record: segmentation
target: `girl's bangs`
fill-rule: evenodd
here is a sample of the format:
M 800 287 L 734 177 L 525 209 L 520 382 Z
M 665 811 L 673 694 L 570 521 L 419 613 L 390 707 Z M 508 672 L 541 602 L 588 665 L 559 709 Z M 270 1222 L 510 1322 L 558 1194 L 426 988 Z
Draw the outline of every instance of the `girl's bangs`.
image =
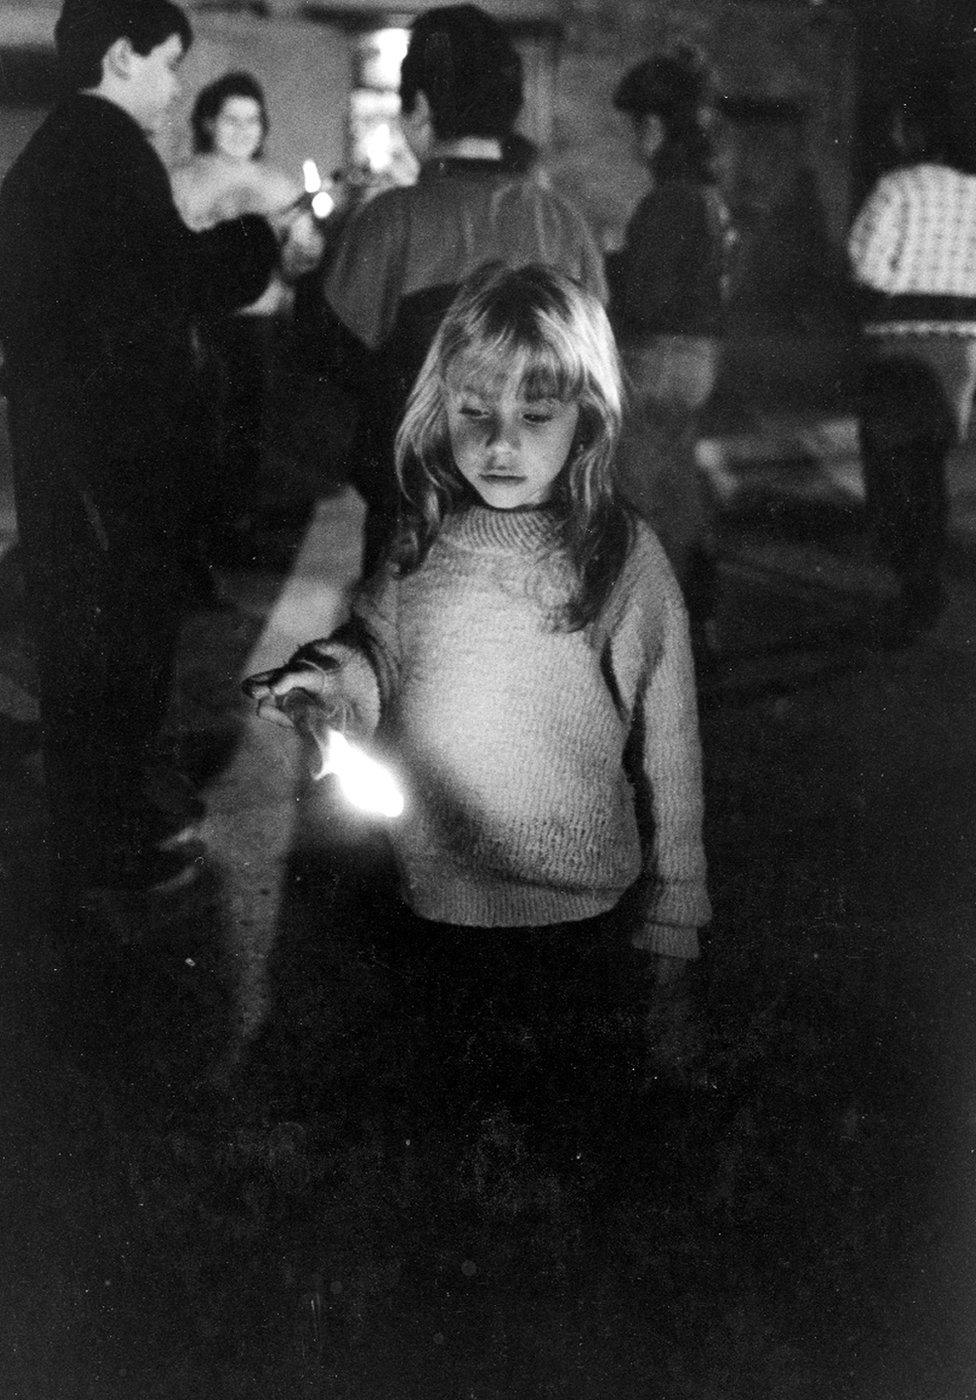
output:
M 528 346 L 511 332 L 485 336 L 468 343 L 447 368 L 446 381 L 453 387 L 462 387 L 478 394 L 492 394 L 513 379 L 518 382 L 520 395 L 528 400 L 552 399 L 564 402 L 579 396 L 584 382 L 582 367 L 567 346 L 560 347 L 541 337 Z

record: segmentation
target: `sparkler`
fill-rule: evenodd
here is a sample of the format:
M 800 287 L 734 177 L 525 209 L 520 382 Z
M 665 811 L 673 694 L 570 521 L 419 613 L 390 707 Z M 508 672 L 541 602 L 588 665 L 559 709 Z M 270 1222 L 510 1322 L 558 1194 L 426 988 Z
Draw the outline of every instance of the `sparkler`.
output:
M 316 219 L 326 219 L 335 207 L 335 200 L 329 191 L 325 188 L 315 161 L 307 158 L 303 163 L 303 179 L 305 194 L 295 203 L 308 203 Z
M 292 692 L 281 700 L 281 707 L 299 730 L 311 738 L 320 755 L 321 767 L 313 777 L 316 782 L 330 774 L 335 775 L 340 790 L 349 804 L 366 813 L 391 819 L 399 817 L 404 810 L 405 802 L 402 790 L 390 770 L 346 738 L 340 729 L 328 723 L 326 712 L 305 694 Z

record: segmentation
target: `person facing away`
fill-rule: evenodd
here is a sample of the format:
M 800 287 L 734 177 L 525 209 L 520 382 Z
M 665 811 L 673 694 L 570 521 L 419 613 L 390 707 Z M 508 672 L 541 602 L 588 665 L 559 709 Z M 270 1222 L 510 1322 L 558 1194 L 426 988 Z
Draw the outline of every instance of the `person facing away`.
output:
M 280 262 L 266 289 L 256 301 L 208 324 L 205 331 L 228 370 L 221 471 L 220 516 L 209 532 L 211 548 L 233 562 L 250 547 L 249 531 L 279 334 L 291 314 L 294 281 L 313 270 L 324 252 L 324 241 L 297 179 L 267 162 L 264 150 L 271 122 L 263 88 L 249 72 L 232 71 L 201 89 L 191 113 L 194 156 L 170 173 L 177 210 L 191 229 L 203 230 L 244 213 L 257 213 L 269 219 L 281 242 Z
M 900 587 L 894 626 L 905 642 L 936 623 L 947 601 L 941 575 L 947 517 L 945 462 L 950 450 L 967 437 L 976 382 L 976 155 L 959 140 L 945 94 L 933 80 L 922 80 L 892 109 L 889 130 L 894 166 L 879 178 L 855 217 L 847 244 L 853 276 L 862 289 L 865 362 L 859 421 L 868 515 L 879 550 L 896 575 Z
M 421 165 L 417 184 L 382 192 L 358 210 L 341 233 L 323 288 L 323 322 L 318 344 L 321 363 L 360 403 L 359 431 L 352 453 L 352 479 L 368 506 L 364 547 L 364 574 L 377 562 L 394 522 L 397 500 L 392 444 L 407 398 L 439 322 L 460 283 L 481 264 L 495 259 L 511 266 L 544 261 L 577 278 L 587 289 L 605 301 L 602 258 L 588 227 L 574 206 L 530 171 L 514 169 L 503 157 L 523 100 L 522 63 L 503 26 L 476 6 L 465 4 L 431 9 L 414 20 L 400 76 L 401 123 L 407 143 Z
M 614 93 L 613 104 L 631 119 L 636 157 L 648 169 L 651 185 L 628 222 L 622 249 L 608 258 L 612 319 L 633 393 L 620 453 L 621 482 L 626 497 L 658 530 L 683 588 L 695 632 L 706 640 L 713 625 L 716 573 L 713 510 L 695 457 L 699 414 L 713 392 L 717 372 L 733 232 L 728 212 L 716 184 L 708 125 L 710 97 L 708 73 L 689 50 L 651 57 L 626 73 Z
M 612 464 L 621 411 L 621 377 L 610 325 L 598 299 L 557 270 L 535 264 L 513 271 L 495 263 L 464 282 L 435 336 L 409 400 L 395 446 L 403 506 L 398 535 L 383 563 L 357 594 L 350 621 L 328 638 L 307 643 L 284 665 L 245 682 L 263 718 L 292 724 L 295 703 L 321 707 L 332 722 L 383 746 L 403 774 L 407 808 L 390 830 L 404 903 L 422 922 L 470 931 L 550 929 L 580 944 L 620 930 L 620 901 L 634 907 L 631 942 L 654 959 L 647 972 L 665 983 L 699 953 L 698 930 L 710 917 L 702 839 L 702 785 L 695 688 L 685 610 L 675 578 L 656 537 L 615 496 Z
M 159 891 L 188 881 L 199 867 L 184 852 L 164 848 L 181 827 L 149 802 L 145 789 L 168 696 L 171 664 L 184 596 L 183 566 L 196 513 L 199 464 L 213 440 L 213 386 L 203 374 L 193 327 L 200 318 L 252 300 L 264 289 L 278 254 L 275 237 L 264 220 L 251 215 L 192 234 L 176 213 L 165 168 L 148 139 L 159 130 L 178 88 L 178 67 L 192 39 L 189 21 L 170 0 L 66 0 L 54 31 L 59 64 L 70 94 L 49 114 L 8 173 L 0 190 L 0 339 L 4 349 L 18 527 L 37 648 L 44 766 L 54 873 L 71 902 L 88 890 Z

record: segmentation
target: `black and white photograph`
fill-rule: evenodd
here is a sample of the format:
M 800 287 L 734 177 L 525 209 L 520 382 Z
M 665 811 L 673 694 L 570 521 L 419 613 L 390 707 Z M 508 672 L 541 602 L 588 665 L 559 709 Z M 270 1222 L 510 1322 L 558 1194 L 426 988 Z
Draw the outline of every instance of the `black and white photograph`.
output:
M 0 13 L 0 1384 L 1 1400 L 976 1400 L 976 4 L 958 0 L 9 0 Z

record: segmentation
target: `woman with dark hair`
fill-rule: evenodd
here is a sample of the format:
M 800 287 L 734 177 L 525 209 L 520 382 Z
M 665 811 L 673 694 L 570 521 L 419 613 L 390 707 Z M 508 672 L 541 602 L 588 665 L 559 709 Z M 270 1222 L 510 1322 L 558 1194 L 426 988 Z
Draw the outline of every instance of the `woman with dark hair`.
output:
M 714 388 L 733 233 L 726 208 L 716 186 L 708 127 L 713 98 L 708 74 L 694 54 L 683 50 L 672 56 L 653 56 L 625 74 L 612 100 L 631 119 L 635 154 L 648 170 L 652 185 L 631 216 L 622 249 L 608 258 L 612 316 L 630 382 L 631 402 L 619 459 L 622 489 L 633 505 L 657 529 L 681 583 L 697 641 L 708 640 L 714 607 L 715 555 L 710 503 L 695 457 L 698 415 Z
M 204 329 L 229 373 L 222 470 L 217 495 L 223 519 L 218 522 L 209 548 L 232 563 L 249 550 L 251 498 L 259 467 L 265 410 L 273 371 L 277 331 L 292 310 L 292 282 L 315 267 L 323 252 L 323 240 L 310 211 L 299 203 L 303 188 L 292 176 L 268 164 L 263 155 L 270 122 L 264 93 L 256 78 L 245 72 L 230 72 L 206 87 L 198 95 L 191 116 L 194 158 L 171 173 L 174 198 L 184 221 L 194 230 L 206 229 L 223 220 L 248 211 L 266 216 L 280 237 L 281 255 L 277 274 L 257 302 Z

